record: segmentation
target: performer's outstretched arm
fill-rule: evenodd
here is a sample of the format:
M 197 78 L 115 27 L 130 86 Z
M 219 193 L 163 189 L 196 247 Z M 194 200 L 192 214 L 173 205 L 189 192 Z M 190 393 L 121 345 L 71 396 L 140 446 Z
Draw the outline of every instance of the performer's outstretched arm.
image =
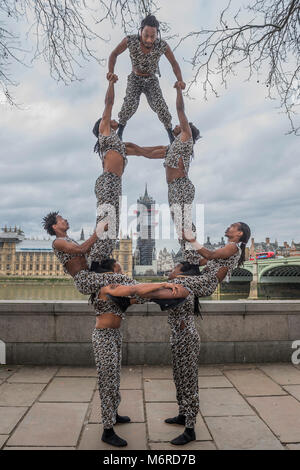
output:
M 183 82 L 181 70 L 179 65 L 169 45 L 168 44 L 165 54 L 166 58 L 168 59 L 173 69 L 173 71 L 176 77 L 178 82 L 177 82 L 182 90 L 185 89 L 186 85 L 185 82 Z
M 91 248 L 98 239 L 102 233 L 108 229 L 108 225 L 106 221 L 100 221 L 97 225 L 96 230 L 85 242 L 80 245 L 76 245 L 75 243 L 69 242 L 63 239 L 58 239 L 54 240 L 53 245 L 57 250 L 62 251 L 66 253 L 72 254 L 76 254 L 80 255 L 85 254 L 89 252 Z
M 114 69 L 118 55 L 119 55 L 124 52 L 127 48 L 128 47 L 127 38 L 124 38 L 112 52 L 109 57 L 108 64 L 108 69 L 107 78 L 109 81 L 114 73 Z
M 238 249 L 235 243 L 228 243 L 225 247 L 217 249 L 212 251 L 207 249 L 199 243 L 197 242 L 196 238 L 193 238 L 193 235 L 188 232 L 183 233 L 183 237 L 186 241 L 190 242 L 194 250 L 195 250 L 205 258 L 208 260 L 215 259 L 226 259 L 236 253 Z
M 166 150 L 167 150 L 167 146 L 142 147 L 130 142 L 125 143 L 126 147 L 126 151 L 127 155 L 142 156 L 151 159 L 161 159 L 165 158 Z
M 102 135 L 106 136 L 110 135 L 111 131 L 111 125 L 110 125 L 112 110 L 114 102 L 114 84 L 118 79 L 117 75 L 113 75 L 111 79 L 110 78 L 109 83 L 105 98 L 105 106 L 101 121 L 99 127 L 99 131 Z
M 174 88 L 176 88 L 177 93 L 176 106 L 178 117 L 181 129 L 181 139 L 183 142 L 188 140 L 188 139 L 192 137 L 192 134 L 190 126 L 184 110 L 184 103 L 181 86 L 179 85 L 177 81 L 174 86 Z
M 163 298 L 174 298 L 185 297 L 185 295 L 179 295 L 181 286 L 180 285 L 164 282 L 160 283 L 147 283 L 139 284 L 128 286 L 116 285 L 118 286 L 112 285 L 106 286 L 101 289 L 101 294 L 108 294 L 119 297 L 138 295 L 141 297 L 154 298 L 157 296 L 158 292 L 163 291 L 167 292 L 167 297 Z

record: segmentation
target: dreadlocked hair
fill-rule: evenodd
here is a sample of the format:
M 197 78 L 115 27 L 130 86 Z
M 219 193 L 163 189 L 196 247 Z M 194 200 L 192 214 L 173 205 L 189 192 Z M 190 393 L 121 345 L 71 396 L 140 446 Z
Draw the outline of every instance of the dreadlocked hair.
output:
M 94 125 L 93 129 L 92 131 L 95 136 L 97 139 L 97 141 L 95 145 L 94 146 L 94 152 L 100 154 L 100 147 L 98 138 L 99 134 L 99 126 L 102 118 L 99 118 Z
M 241 254 L 240 258 L 238 262 L 238 266 L 244 265 L 243 264 L 245 260 L 245 249 L 249 239 L 251 235 L 251 231 L 249 227 L 246 223 L 240 222 L 238 222 L 240 226 L 240 230 L 243 231 L 243 235 L 241 237 L 239 241 L 241 245 Z
M 188 276 L 195 275 L 200 275 L 200 272 L 199 265 L 195 264 L 192 264 L 186 261 L 180 263 L 181 265 L 180 271 L 186 275 L 190 275 Z
M 159 22 L 154 15 L 150 14 L 149 14 L 142 20 L 140 28 L 138 32 L 138 37 L 140 40 L 140 32 L 145 28 L 143 27 L 148 26 L 156 28 L 159 36 L 159 43 L 161 43 L 161 34 L 159 26 L 160 25 Z
M 193 141 L 194 145 L 198 139 L 202 138 L 202 135 L 201 137 L 200 132 L 198 128 L 191 122 L 189 122 L 189 125 L 191 129 Z
M 53 211 L 55 212 L 51 212 L 45 216 L 42 220 L 42 224 L 43 228 L 47 231 L 48 234 L 52 236 L 55 235 L 55 232 L 52 226 L 57 223 L 57 215 L 60 213 L 57 211 Z

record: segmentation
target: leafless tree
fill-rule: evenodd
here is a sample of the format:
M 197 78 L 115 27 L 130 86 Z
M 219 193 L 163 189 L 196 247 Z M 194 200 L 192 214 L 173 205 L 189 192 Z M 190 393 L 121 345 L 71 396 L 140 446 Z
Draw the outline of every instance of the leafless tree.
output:
M 241 64 L 245 64 L 248 72 L 248 80 L 255 77 L 258 84 L 262 83 L 267 89 L 267 98 L 276 99 L 280 102 L 279 108 L 289 117 L 290 129 L 287 134 L 299 135 L 300 127 L 296 122 L 297 107 L 299 107 L 300 51 L 299 31 L 300 9 L 300 0 L 256 0 L 244 8 L 240 8 L 235 14 L 231 14 L 231 0 L 220 14 L 219 25 L 214 29 L 203 29 L 189 33 L 180 40 L 176 47 L 189 38 L 198 40 L 191 60 L 189 60 L 193 66 L 194 74 L 192 79 L 189 83 L 186 93 L 189 95 L 193 86 L 202 82 L 205 100 L 209 91 L 218 96 L 217 88 L 213 82 L 216 75 L 221 76 L 221 84 L 227 87 L 227 80 L 241 69 Z M 250 17 L 246 22 L 240 19 L 246 15 Z
M 10 92 L 11 86 L 16 84 L 10 72 L 13 62 L 19 62 L 28 67 L 36 58 L 42 57 L 49 65 L 51 76 L 58 81 L 62 81 L 66 84 L 79 79 L 78 72 L 83 60 L 95 59 L 99 64 L 105 64 L 105 58 L 99 56 L 99 51 L 93 50 L 93 41 L 97 39 L 108 41 L 109 39 L 98 34 L 97 24 L 109 20 L 113 26 L 121 22 L 125 33 L 137 27 L 142 17 L 149 13 L 158 10 L 154 0 L 18 0 L 0 0 L 0 86 L 8 102 L 14 105 L 14 100 Z M 35 42 L 33 50 L 28 50 L 23 45 L 28 37 Z M 18 23 L 24 23 L 25 32 L 23 36 L 14 32 L 21 29 L 16 27 Z

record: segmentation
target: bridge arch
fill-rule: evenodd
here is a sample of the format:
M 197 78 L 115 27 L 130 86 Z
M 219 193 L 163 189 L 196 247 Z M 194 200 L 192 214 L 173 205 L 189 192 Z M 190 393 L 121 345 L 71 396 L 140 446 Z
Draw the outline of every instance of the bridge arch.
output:
M 295 283 L 300 283 L 300 264 L 283 264 L 285 265 L 270 266 L 270 265 L 263 269 L 260 274 L 259 279 L 260 282 L 275 282 L 279 283 L 283 282 L 288 283 L 297 282 Z
M 253 278 L 253 276 L 250 270 L 246 268 L 247 269 L 240 267 L 234 269 L 231 276 L 231 281 L 236 282 L 251 282 Z

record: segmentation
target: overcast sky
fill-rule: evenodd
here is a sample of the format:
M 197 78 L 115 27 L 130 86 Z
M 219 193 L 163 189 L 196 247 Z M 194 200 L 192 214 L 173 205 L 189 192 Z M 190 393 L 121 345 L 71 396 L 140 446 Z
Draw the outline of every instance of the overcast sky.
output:
M 22 110 L 1 106 L 0 146 L 1 150 L 0 173 L 0 225 L 21 226 L 27 236 L 44 236 L 40 219 L 51 210 L 58 210 L 69 219 L 73 235 L 79 235 L 82 226 L 88 235 L 95 223 L 95 207 L 94 182 L 102 171 L 99 158 L 93 151 L 95 140 L 91 129 L 102 112 L 107 83 L 105 76 L 107 70 L 92 62 L 86 62 L 78 73 L 84 80 L 67 87 L 50 79 L 48 66 L 40 60 L 31 69 L 13 65 L 11 72 L 20 85 L 12 91 L 17 101 L 24 104 Z M 220 239 L 228 225 L 235 221 L 244 221 L 249 224 L 256 242 L 268 237 L 280 241 L 300 241 L 299 202 L 299 138 L 285 134 L 289 129 L 288 119 L 275 108 L 279 103 L 265 99 L 268 91 L 254 79 L 245 83 L 245 71 L 241 68 L 238 75 L 229 81 L 228 90 L 219 88 L 220 98 L 209 95 L 209 101 L 204 100 L 201 84 L 191 92 L 195 100 L 185 100 L 186 114 L 199 128 L 203 137 L 195 146 L 195 158 L 190 167 L 190 177 L 196 188 L 195 203 L 204 204 L 205 217 L 204 232 L 215 242 Z M 207 1 L 189 0 L 183 4 L 180 0 L 165 1 L 157 18 L 170 23 L 172 33 L 182 34 L 216 24 L 221 7 L 228 2 L 217 0 Z M 148 185 L 148 192 L 159 204 L 167 203 L 167 189 L 162 161 L 145 159 L 141 157 L 130 157 L 123 179 L 123 192 L 128 198 L 128 206 L 134 203 Z M 143 95 L 138 111 L 128 124 L 124 132 L 124 139 L 143 145 L 167 145 L 168 139 L 163 126 L 147 104 Z M 113 116 L 116 120 L 124 97 L 127 77 L 131 67 L 128 50 L 118 59 L 115 71 L 120 78 L 115 87 L 116 95 Z M 175 77 L 166 58 L 160 60 L 162 90 L 173 117 L 173 125 L 177 123 L 175 103 L 176 93 L 173 87 Z M 110 43 L 94 43 L 100 57 L 108 57 L 110 52 L 124 36 L 120 28 L 105 24 L 100 31 L 112 37 Z M 184 60 L 191 57 L 195 40 L 182 45 L 175 53 L 187 83 L 192 77 L 191 65 Z M 157 247 L 178 247 L 177 242 L 168 243 L 163 240 Z M 177 40 L 170 40 L 171 47 L 175 46 Z

